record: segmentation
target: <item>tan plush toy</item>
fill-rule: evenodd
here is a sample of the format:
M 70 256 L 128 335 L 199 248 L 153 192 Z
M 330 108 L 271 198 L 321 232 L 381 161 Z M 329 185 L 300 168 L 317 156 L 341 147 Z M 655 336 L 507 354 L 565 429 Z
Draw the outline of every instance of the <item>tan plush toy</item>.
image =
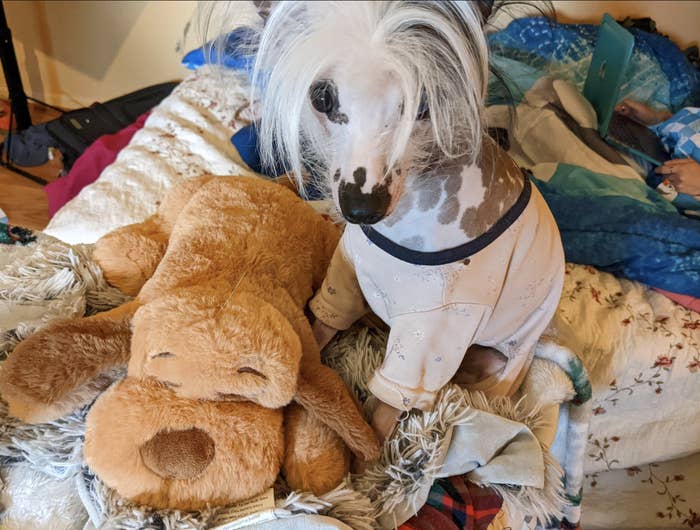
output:
M 244 177 L 203 177 L 189 181 L 170 193 L 151 219 L 110 232 L 96 244 L 95 255 L 109 282 L 137 298 L 114 310 L 91 317 L 53 323 L 20 344 L 4 364 L 0 380 L 0 389 L 12 415 L 29 422 L 50 421 L 92 401 L 108 383 L 107 373 L 128 363 L 127 377 L 112 386 L 98 398 L 87 416 L 84 457 L 104 482 L 129 499 L 159 508 L 198 509 L 208 504 L 221 505 L 247 498 L 270 487 L 281 470 L 291 488 L 322 493 L 336 486 L 349 470 L 349 449 L 366 461 L 378 457 L 377 441 L 338 374 L 320 363 L 320 353 L 304 312 L 305 303 L 321 283 L 339 235 L 335 225 L 321 217 L 286 188 L 260 179 Z

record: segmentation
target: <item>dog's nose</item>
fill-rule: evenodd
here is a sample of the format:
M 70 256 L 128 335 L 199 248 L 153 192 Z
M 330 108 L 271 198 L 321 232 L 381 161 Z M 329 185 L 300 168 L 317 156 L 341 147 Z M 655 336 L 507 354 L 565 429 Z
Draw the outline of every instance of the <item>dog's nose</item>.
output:
M 362 193 L 360 187 L 355 184 L 342 183 L 339 189 L 339 203 L 342 215 L 349 222 L 355 224 L 364 224 L 368 225 L 377 223 L 386 215 L 390 202 L 391 198 L 386 185 L 377 186 L 369 193 Z

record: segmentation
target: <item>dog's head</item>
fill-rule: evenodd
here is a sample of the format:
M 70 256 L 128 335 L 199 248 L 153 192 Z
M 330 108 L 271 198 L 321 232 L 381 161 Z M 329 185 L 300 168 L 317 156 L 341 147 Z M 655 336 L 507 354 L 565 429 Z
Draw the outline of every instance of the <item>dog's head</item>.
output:
M 468 2 L 381 1 L 377 2 L 281 2 L 268 8 L 257 51 L 254 86 L 261 88 L 260 150 L 263 160 L 274 166 L 282 156 L 299 179 L 304 166 L 312 166 L 324 175 L 324 183 L 344 217 L 351 223 L 373 224 L 390 215 L 400 198 L 408 171 L 415 174 L 437 160 L 467 155 L 475 159 L 479 153 L 482 134 L 481 118 L 488 71 L 486 45 L 478 9 Z
M 288 404 L 296 392 L 301 359 L 301 343 L 292 325 L 277 309 L 253 295 L 243 292 L 234 292 L 228 284 L 214 284 L 187 288 L 175 293 L 160 297 L 140 307 L 134 316 L 129 375 L 142 378 L 149 377 L 157 379 L 179 396 L 191 399 L 224 400 L 248 400 L 272 409 Z

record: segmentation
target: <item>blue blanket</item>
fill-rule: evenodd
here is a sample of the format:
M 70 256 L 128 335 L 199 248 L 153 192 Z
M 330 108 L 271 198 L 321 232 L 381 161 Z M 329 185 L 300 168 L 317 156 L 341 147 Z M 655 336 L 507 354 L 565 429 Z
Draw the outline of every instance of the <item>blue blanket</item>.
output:
M 575 165 L 559 164 L 553 176 L 547 181 L 532 178 L 552 211 L 561 232 L 567 261 L 595 266 L 599 269 L 669 291 L 700 297 L 700 221 L 680 215 L 672 205 L 643 182 L 595 173 Z
M 597 36 L 598 26 L 586 24 L 560 24 L 543 17 L 517 19 L 510 23 L 508 27 L 489 36 L 489 42 L 493 66 L 505 77 L 517 102 L 539 77 L 547 75 L 568 80 L 581 90 L 584 84 Z M 621 98 L 629 97 L 675 111 L 686 106 L 698 106 L 700 102 L 700 73 L 687 59 L 678 47 L 667 38 L 632 28 L 635 39 L 635 46 L 628 71 L 621 87 Z M 503 93 L 496 84 L 492 82 L 493 90 L 491 96 L 493 103 L 499 102 Z

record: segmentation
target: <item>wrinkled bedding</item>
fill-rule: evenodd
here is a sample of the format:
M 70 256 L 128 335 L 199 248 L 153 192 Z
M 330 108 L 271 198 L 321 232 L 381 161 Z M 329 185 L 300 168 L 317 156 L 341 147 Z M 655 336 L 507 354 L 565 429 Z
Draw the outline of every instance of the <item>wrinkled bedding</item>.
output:
M 517 101 L 540 77 L 550 76 L 569 81 L 581 91 L 584 85 L 597 35 L 598 26 L 589 24 L 561 24 L 544 17 L 516 19 L 504 29 L 488 36 L 492 60 L 505 78 Z M 621 98 L 633 98 L 674 112 L 685 106 L 698 106 L 700 102 L 700 73 L 686 58 L 679 48 L 667 38 L 657 34 L 651 34 L 638 29 L 631 29 L 635 39 L 635 46 L 628 71 L 623 80 L 620 94 Z M 504 95 L 501 91 L 494 91 L 492 104 Z
M 644 183 L 642 167 L 605 144 L 597 133 L 595 112 L 580 96 L 595 39 L 595 26 L 558 25 L 543 19 L 515 20 L 507 29 L 490 37 L 496 65 L 505 70 L 516 104 L 514 112 L 504 106 L 504 94 L 495 84 L 488 113 L 490 126 L 507 129 L 510 153 L 521 166 L 530 168 L 561 229 L 567 259 L 584 265 L 567 264 L 567 279 L 551 332 L 580 355 L 593 386 L 593 416 L 590 424 L 583 496 L 582 522 L 583 528 L 672 528 L 697 526 L 699 518 L 700 417 L 700 314 L 675 304 L 663 295 L 628 277 L 678 293 L 697 295 L 700 284 L 700 222 L 682 216 Z M 674 110 L 684 105 L 697 104 L 700 77 L 673 44 L 661 37 L 634 31 L 637 46 L 620 95 Z M 617 276 L 599 271 L 603 267 Z
M 114 163 L 107 167 L 96 182 L 82 189 L 78 195 L 54 215 L 44 232 L 71 244 L 95 242 L 99 237 L 117 227 L 140 221 L 155 212 L 159 201 L 168 189 L 185 179 L 205 174 L 222 175 L 245 175 L 251 173 L 240 160 L 229 139 L 235 130 L 248 123 L 248 108 L 246 86 L 241 75 L 229 70 L 214 68 L 203 68 L 187 78 L 151 112 L 143 128 L 134 135 L 127 149 L 122 150 Z
M 638 283 L 621 279 L 587 266 L 569 264 L 561 304 L 551 327 L 551 334 L 579 355 L 589 373 L 593 389 L 593 416 L 584 471 L 600 485 L 612 470 L 641 468 L 653 462 L 684 457 L 700 450 L 700 383 L 700 316 L 675 304 L 660 294 Z M 92 242 L 115 227 L 141 220 L 154 211 L 162 194 L 178 181 L 208 172 L 219 174 L 248 174 L 228 138 L 249 119 L 244 79 L 233 73 L 212 69 L 202 69 L 192 75 L 152 112 L 144 128 L 99 179 L 58 212 L 47 229 L 47 233 L 69 242 Z M 580 164 L 582 155 L 596 162 L 595 171 L 624 166 L 590 150 L 568 162 Z M 584 520 L 605 520 L 606 512 L 598 510 L 595 497 L 589 502 L 584 495 Z M 698 509 L 690 494 L 682 509 Z M 625 178 L 640 178 L 627 165 Z M 576 155 L 564 152 L 558 163 Z M 532 155 L 517 153 L 523 161 Z M 616 497 L 607 489 L 609 500 Z M 589 481 L 586 491 L 594 490 Z
M 511 116 L 509 107 L 497 105 L 488 108 L 490 124 L 507 129 L 511 156 L 522 166 L 530 169 L 559 226 L 567 261 L 588 265 L 671 292 L 698 297 L 700 293 L 700 220 L 682 215 L 671 203 L 645 184 L 635 164 L 603 141 L 595 129 L 597 121 L 592 107 L 574 87 L 565 81 L 543 76 L 530 88 Z

